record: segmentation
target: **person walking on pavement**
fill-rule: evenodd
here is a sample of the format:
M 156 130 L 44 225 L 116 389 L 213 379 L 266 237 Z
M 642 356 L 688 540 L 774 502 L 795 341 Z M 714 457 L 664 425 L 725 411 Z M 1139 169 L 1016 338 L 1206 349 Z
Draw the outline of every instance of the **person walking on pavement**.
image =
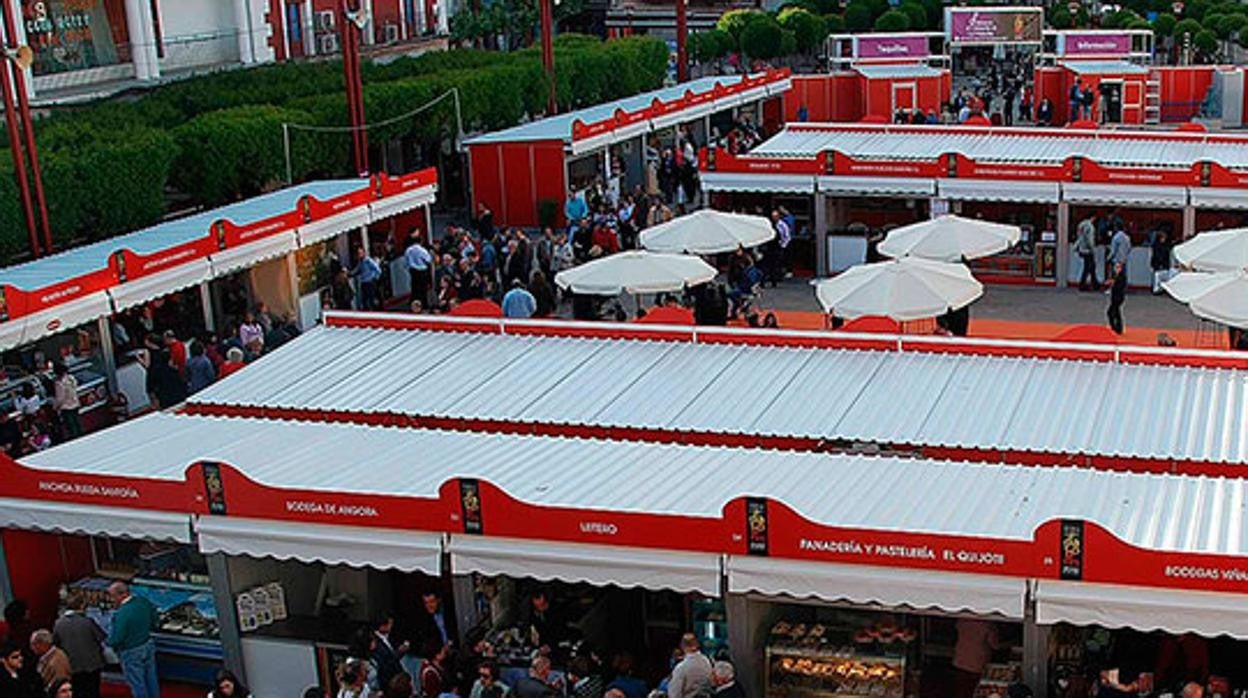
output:
M 107 636 L 95 621 L 85 615 L 85 599 L 81 593 L 73 592 L 67 601 L 68 611 L 53 625 L 53 636 L 55 643 L 65 651 L 69 658 L 74 695 L 80 698 L 100 698 L 100 674 L 105 662 L 100 648 Z
M 159 615 L 151 602 L 144 598 L 134 596 L 126 583 L 118 581 L 109 586 L 108 593 L 114 608 L 111 631 L 107 639 L 108 644 L 115 650 L 120 660 L 124 680 L 130 688 L 134 698 L 159 698 L 160 692 L 156 669 L 155 648 L 151 633 L 159 626 Z
M 42 685 L 45 691 L 51 689 L 54 685 L 63 680 L 70 681 L 72 672 L 69 658 L 64 650 L 54 645 L 52 632 L 46 629 L 40 629 L 31 634 L 30 645 L 32 650 L 38 658 L 36 667 L 42 681 Z
M 1112 271 L 1110 294 L 1110 303 L 1107 313 L 1108 321 L 1112 330 L 1119 335 L 1123 334 L 1124 326 L 1121 310 L 1125 297 L 1127 286 L 1127 266 L 1131 245 L 1129 237 L 1123 228 L 1118 226 L 1111 240 L 1109 254 Z
M 413 230 L 410 238 L 412 242 L 405 252 L 405 260 L 410 274 L 410 297 L 412 301 L 420 301 L 423 305 L 427 305 L 431 279 L 431 269 L 433 265 L 433 259 L 430 253 L 423 245 L 421 241 L 421 234 L 419 230 Z
M 1101 287 L 1096 275 L 1095 264 L 1095 253 L 1096 217 L 1092 215 L 1077 223 L 1075 249 L 1082 262 L 1082 268 L 1079 283 L 1079 291 L 1090 291 Z

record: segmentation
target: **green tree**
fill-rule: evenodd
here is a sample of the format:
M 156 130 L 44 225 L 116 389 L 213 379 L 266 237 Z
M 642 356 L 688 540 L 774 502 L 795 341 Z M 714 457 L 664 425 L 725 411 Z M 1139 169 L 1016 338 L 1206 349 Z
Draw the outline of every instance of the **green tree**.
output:
M 769 15 L 758 13 L 762 15 L 747 23 L 742 31 L 739 42 L 741 51 L 750 58 L 766 60 L 780 56 L 783 48 L 784 36 L 784 31 L 776 20 Z
M 869 6 L 861 0 L 852 0 L 847 6 L 843 16 L 846 30 L 851 33 L 861 33 L 869 30 L 874 22 L 874 16 Z
M 1133 30 L 1152 30 L 1152 24 L 1146 19 L 1137 16 L 1128 23 L 1125 28 Z
M 1050 25 L 1056 29 L 1071 29 L 1074 25 L 1074 20 L 1065 4 L 1055 4 L 1050 12 L 1049 19 Z
M 790 56 L 798 53 L 798 42 L 795 35 L 792 31 L 782 29 L 782 36 L 778 56 Z
M 928 14 L 924 6 L 916 0 L 907 0 L 900 5 L 900 11 L 906 14 L 909 19 L 909 26 L 912 31 L 916 31 L 925 30 L 928 26 Z
M 765 17 L 770 18 L 762 12 L 754 9 L 739 9 L 728 11 L 722 15 L 716 24 L 716 28 L 728 34 L 733 39 L 733 50 L 745 50 L 741 43 L 742 36 L 747 26 L 755 21 Z
M 778 22 L 783 29 L 793 33 L 797 51 L 805 53 L 820 47 L 824 39 L 828 35 L 826 24 L 821 16 L 813 14 L 804 9 L 790 7 L 781 11 L 778 16 Z
M 1201 21 L 1202 28 L 1206 29 L 1218 36 L 1218 27 L 1224 19 L 1224 15 L 1222 13 L 1210 11 Z
M 838 14 L 828 14 L 823 16 L 828 35 L 843 33 L 846 31 L 846 25 L 844 17 Z
M 1219 42 L 1214 33 L 1208 30 L 1202 30 L 1193 37 L 1192 44 L 1194 48 L 1207 58 L 1211 58 L 1217 54 L 1219 46 Z
M 730 52 L 733 43 L 730 35 L 720 29 L 713 29 L 695 33 L 689 36 L 689 50 L 694 59 L 699 62 L 704 63 L 722 58 Z
M 898 10 L 890 10 L 882 15 L 875 21 L 874 26 L 875 31 L 884 32 L 905 32 L 910 28 L 909 19 L 906 14 Z
M 1173 31 L 1173 36 L 1181 42 L 1185 34 L 1190 36 L 1194 39 L 1197 34 L 1201 32 L 1203 28 L 1199 22 L 1193 19 L 1188 18 L 1177 22 Z
M 1173 35 L 1177 21 L 1174 15 L 1167 13 L 1163 13 L 1158 16 L 1152 24 L 1153 31 L 1159 36 L 1166 37 Z
M 1248 26 L 1248 17 L 1238 13 L 1224 14 L 1218 23 L 1212 27 L 1219 39 L 1228 40 L 1243 32 L 1245 26 Z

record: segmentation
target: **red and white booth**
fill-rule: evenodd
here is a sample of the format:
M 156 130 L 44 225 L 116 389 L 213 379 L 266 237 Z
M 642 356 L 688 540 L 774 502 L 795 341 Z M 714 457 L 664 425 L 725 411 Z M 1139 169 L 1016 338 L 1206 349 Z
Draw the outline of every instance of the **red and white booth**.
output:
M 725 133 L 737 111 L 744 110 L 771 132 L 779 128 L 783 120 L 782 97 L 791 85 L 788 69 L 747 76 L 708 77 L 619 100 L 538 120 L 511 128 L 466 139 L 471 174 L 473 205 L 488 205 L 499 224 L 521 226 L 554 225 L 563 223 L 563 205 L 570 189 L 581 190 L 600 178 L 604 183 L 619 175 L 634 183 L 644 181 L 645 145 L 653 138 L 659 146 L 673 147 L 677 129 L 688 129 L 696 143 L 707 143 L 713 127 Z
M 1125 220 L 1134 245 L 1129 271 L 1132 285 L 1150 284 L 1149 250 L 1144 244 L 1152 227 L 1169 227 L 1177 239 L 1186 239 L 1205 227 L 1238 225 L 1248 201 L 1248 138 L 1226 133 L 982 127 L 972 126 L 887 126 L 836 124 L 793 124 L 749 153 L 737 156 L 714 150 L 702 154 L 701 183 L 715 207 L 730 208 L 738 191 L 779 192 L 788 197 L 810 196 L 809 214 L 802 224 L 813 231 L 815 258 L 806 262 L 821 274 L 864 261 L 869 246 L 866 237 L 849 229 L 854 222 L 869 230 L 913 222 L 945 210 L 1024 226 L 1031 235 L 1014 253 L 982 262 L 989 277 L 1038 283 L 1077 281 L 1078 264 L 1070 264 L 1069 234 L 1086 215 L 1116 213 Z
M 940 692 L 949 669 L 938 661 L 963 618 L 997 624 L 1004 644 L 1018 647 L 984 682 L 1017 678 L 1045 687 L 1050 670 L 1069 670 L 1072 658 L 1060 649 L 1070 636 L 1094 629 L 1193 633 L 1241 652 L 1248 585 L 1248 541 L 1238 509 L 1208 504 L 1242 499 L 1244 481 L 1229 467 L 1221 477 L 943 461 L 880 455 L 555 437 L 504 419 L 476 430 L 431 430 L 384 405 L 381 423 L 344 423 L 336 416 L 291 418 L 277 409 L 248 416 L 151 415 L 15 462 L 0 457 L 0 522 L 10 593 L 32 597 L 40 614 L 54 605 L 58 577 L 91 565 L 76 533 L 104 537 L 120 548 L 127 538 L 147 540 L 146 556 L 164 556 L 174 542 L 207 560 L 206 593 L 218 612 L 219 656 L 259 694 L 319 682 L 341 651 L 317 634 L 311 613 L 331 621 L 391 610 L 398 588 L 450 576 L 460 632 L 483 619 L 478 590 L 495 590 L 527 579 L 666 593 L 669 608 L 693 609 L 718 597 L 728 651 L 745 686 L 758 695 L 791 689 L 802 660 L 884 668 L 859 687 L 874 696 L 903 685 Z M 438 356 L 507 362 L 512 343 L 530 347 L 536 335 L 559 331 L 549 322 L 456 319 L 431 336 L 445 344 Z M 769 346 L 807 362 L 838 350 L 820 346 L 826 335 L 780 332 L 749 334 L 719 329 L 704 338 L 711 350 L 734 352 L 762 378 L 770 378 Z M 700 366 L 663 327 L 569 324 L 558 341 L 566 349 L 595 335 L 630 340 L 591 348 L 607 355 L 645 344 L 668 354 L 640 368 L 671 377 L 670 366 Z M 388 316 L 330 315 L 379 351 L 409 356 L 410 334 Z M 456 373 L 497 398 L 500 410 L 543 372 Z M 321 367 L 314 382 L 362 387 L 368 378 L 339 361 Z M 449 382 L 435 376 L 396 393 L 417 412 Z M 584 359 L 572 359 L 572 374 L 556 381 L 605 406 L 621 403 L 586 389 L 602 372 L 574 376 Z M 675 393 L 653 398 L 652 411 L 695 416 L 701 408 Z M 1116 364 L 1049 359 L 1046 363 L 1079 367 L 1091 381 L 1109 380 Z M 1160 362 L 1218 360 L 1219 354 L 1139 350 Z M 64 552 L 54 564 L 31 564 L 27 539 Z M 933 362 L 976 343 L 931 338 Z M 737 402 L 719 401 L 707 416 L 748 420 Z M 243 384 L 266 374 L 261 363 L 220 384 Z M 613 637 L 631 636 L 641 614 L 612 625 Z M 489 345 L 456 350 L 468 327 Z M 275 593 L 283 594 L 282 618 L 262 617 Z M 289 405 L 316 400 L 294 388 L 283 395 Z M 1238 677 L 1216 652 L 1212 671 Z M 1039 344 L 1026 348 L 1039 356 L 1068 348 Z M 995 381 L 1024 388 L 1025 372 Z M 668 651 L 668 635 L 640 641 Z M 1056 425 L 1032 425 L 1053 437 L 1066 434 Z M 838 652 L 819 653 L 823 632 Z M 963 421 L 966 433 L 995 426 Z M 905 342 L 906 338 L 860 337 L 860 341 Z M 903 409 L 896 424 L 918 423 Z M 146 581 L 178 589 L 179 580 Z

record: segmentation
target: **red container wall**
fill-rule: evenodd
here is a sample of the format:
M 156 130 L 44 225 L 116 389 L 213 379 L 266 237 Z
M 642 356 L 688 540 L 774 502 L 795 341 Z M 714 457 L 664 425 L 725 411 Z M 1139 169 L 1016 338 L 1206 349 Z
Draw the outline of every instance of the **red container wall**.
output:
M 385 43 L 385 26 L 390 23 L 397 27 L 401 26 L 400 0 L 373 0 L 372 6 L 373 22 L 377 44 Z
M 864 79 L 860 82 L 864 87 L 865 100 L 863 116 L 882 116 L 891 120 L 892 116 L 891 91 L 892 83 L 888 80 L 874 80 Z
M 25 600 L 30 607 L 32 621 L 36 627 L 47 627 L 56 618 L 59 585 L 89 575 L 93 572 L 89 538 L 28 531 L 6 530 L 0 533 L 9 570 L 11 588 L 15 598 Z
M 562 204 L 566 195 L 563 144 L 559 141 L 524 142 L 474 145 L 469 147 L 471 170 L 473 207 L 483 202 L 493 210 L 497 224 L 535 227 L 538 223 L 538 201 L 550 199 L 556 202 L 562 224 Z
M 866 82 L 858 74 L 851 71 L 821 75 L 796 75 L 791 78 L 792 86 L 784 97 L 784 113 L 787 122 L 797 122 L 800 108 L 806 105 L 809 122 L 855 122 L 863 117 L 863 90 Z
M 1215 70 L 1214 66 L 1155 67 L 1151 72 L 1160 80 L 1160 92 L 1162 107 L 1161 119 L 1166 122 L 1185 122 L 1196 116 L 1205 97 L 1212 83 Z
M 1059 68 L 1040 68 L 1035 71 L 1034 81 L 1035 89 L 1035 103 L 1032 110 L 1036 110 L 1046 97 L 1053 103 L 1053 121 L 1055 125 L 1066 123 L 1069 115 L 1068 94 L 1065 82 L 1066 70 Z

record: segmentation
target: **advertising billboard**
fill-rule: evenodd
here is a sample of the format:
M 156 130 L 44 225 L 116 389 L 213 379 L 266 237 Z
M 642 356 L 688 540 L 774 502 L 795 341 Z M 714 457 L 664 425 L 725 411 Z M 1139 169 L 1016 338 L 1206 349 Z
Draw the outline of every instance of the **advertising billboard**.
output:
M 952 44 L 1008 44 L 1041 43 L 1043 31 L 1043 10 L 1039 8 L 1007 8 L 960 7 L 946 8 L 945 17 L 946 36 Z

